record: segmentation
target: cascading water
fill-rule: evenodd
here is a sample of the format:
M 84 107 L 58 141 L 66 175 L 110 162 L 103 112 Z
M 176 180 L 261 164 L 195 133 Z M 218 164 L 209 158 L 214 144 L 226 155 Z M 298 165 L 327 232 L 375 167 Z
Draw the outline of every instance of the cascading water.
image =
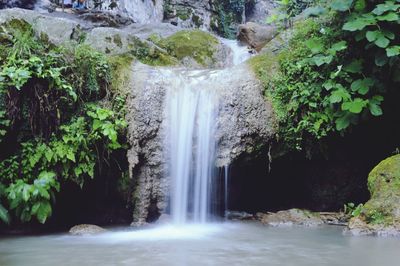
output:
M 174 223 L 180 224 L 185 223 L 189 220 L 189 213 L 193 222 L 198 222 L 203 223 L 207 221 L 211 210 L 210 200 L 215 181 L 213 177 L 214 169 L 215 141 L 214 137 L 215 127 L 215 120 L 218 104 L 218 99 L 216 94 L 209 88 L 202 88 L 198 86 L 199 82 L 204 76 L 201 71 L 190 71 L 191 75 L 185 75 L 180 85 L 169 89 L 167 93 L 167 101 L 166 108 L 169 130 L 167 138 L 169 165 L 169 172 L 172 179 L 171 204 L 171 212 Z
M 216 121 L 219 107 L 218 92 L 213 84 L 213 77 L 218 76 L 219 70 L 205 70 L 201 71 L 177 71 L 174 77 L 175 83 L 167 91 L 165 108 L 167 133 L 166 134 L 166 146 L 168 165 L 168 172 L 172 182 L 170 193 L 170 210 L 174 224 L 183 224 L 188 222 L 203 223 L 208 222 L 213 214 L 226 212 L 228 197 L 228 166 L 225 167 L 223 179 L 219 179 L 216 173 L 215 161 L 216 147 Z M 238 46 L 236 42 L 225 41 L 232 50 L 232 60 L 235 65 L 245 61 L 249 56 L 247 48 Z

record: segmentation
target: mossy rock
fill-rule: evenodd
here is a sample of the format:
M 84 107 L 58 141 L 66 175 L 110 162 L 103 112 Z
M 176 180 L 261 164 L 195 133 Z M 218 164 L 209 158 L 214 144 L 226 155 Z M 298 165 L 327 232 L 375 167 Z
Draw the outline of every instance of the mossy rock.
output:
M 392 223 L 395 221 L 400 222 L 400 155 L 395 155 L 384 160 L 375 167 L 370 173 L 368 177 L 368 188 L 371 194 L 371 198 L 364 206 L 364 214 L 366 217 L 367 221 L 375 223 Z
M 210 34 L 199 30 L 186 30 L 175 33 L 167 38 L 161 40 L 156 44 L 167 50 L 171 55 L 175 57 L 179 60 L 181 60 L 187 57 L 193 58 L 197 63 L 204 66 L 210 63 L 215 61 L 214 56 L 215 53 L 219 44 L 219 42 L 217 38 Z
M 377 165 L 370 173 L 368 177 L 368 187 L 371 194 L 371 198 L 362 208 L 360 215 L 351 219 L 349 226 L 350 232 L 354 234 L 365 234 L 388 235 L 400 235 L 400 155 L 395 155 L 384 160 Z
M 271 85 L 272 79 L 273 79 L 275 75 L 279 74 L 279 60 L 278 56 L 270 52 L 266 52 L 266 53 L 255 56 L 251 58 L 248 62 L 254 72 L 259 80 L 263 83 L 264 87 L 267 88 Z

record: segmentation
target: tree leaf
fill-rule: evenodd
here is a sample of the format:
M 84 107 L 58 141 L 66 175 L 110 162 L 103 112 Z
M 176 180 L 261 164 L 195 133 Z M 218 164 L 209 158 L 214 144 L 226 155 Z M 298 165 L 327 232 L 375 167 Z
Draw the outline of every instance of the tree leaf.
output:
M 389 57 L 391 57 L 400 55 L 400 46 L 392 46 L 387 48 L 386 49 L 386 55 Z
M 377 46 L 381 48 L 385 48 L 389 45 L 390 41 L 389 39 L 384 36 L 382 35 L 384 34 L 380 35 L 379 35 L 375 42 L 374 42 Z
M 43 224 L 44 224 L 49 216 L 51 216 L 52 210 L 50 203 L 46 201 L 41 201 L 40 205 L 38 208 L 36 216 L 39 222 Z
M 394 13 L 395 12 L 390 12 L 390 13 L 380 16 L 379 16 L 376 18 L 380 21 L 389 21 L 387 22 L 397 21 L 399 18 L 398 14 Z
M 330 5 L 330 6 L 333 10 L 340 11 L 346 11 L 350 9 L 353 3 L 353 0 L 333 0 Z
M 354 74 L 361 73 L 363 68 L 362 66 L 363 62 L 361 59 L 356 59 L 358 60 L 353 60 L 350 64 L 346 65 L 343 69 L 348 72 Z
M 365 78 L 363 79 L 359 79 L 355 81 L 351 84 L 351 89 L 352 91 L 356 91 L 362 95 L 364 95 L 368 93 L 369 89 L 373 86 L 374 82 L 374 80 L 370 78 Z
M 342 29 L 348 31 L 354 31 L 361 30 L 368 26 L 373 25 L 376 23 L 376 19 L 373 15 L 369 14 L 365 14 L 360 17 L 355 17 L 350 20 L 344 24 Z
M 305 42 L 306 46 L 310 49 L 313 54 L 316 54 L 322 52 L 324 48 L 323 43 L 321 41 L 314 39 L 310 39 Z
M 383 112 L 381 108 L 378 104 L 374 103 L 369 103 L 369 109 L 372 115 L 375 116 L 380 116 L 384 113 Z
M 373 13 L 377 15 L 381 15 L 386 12 L 389 11 L 397 11 L 399 9 L 400 5 L 398 4 L 396 4 L 392 1 L 386 1 L 386 2 L 382 4 L 378 4 L 372 12 Z
M 361 113 L 361 112 L 366 105 L 368 103 L 364 100 L 359 98 L 357 98 L 353 101 L 345 102 L 342 104 L 342 110 L 346 111 L 346 110 L 351 112 L 352 113 L 357 114 Z
M 5 223 L 8 224 L 10 223 L 10 217 L 8 213 L 7 209 L 5 209 L 0 203 L 0 220 Z
M 337 130 L 340 131 L 346 129 L 350 124 L 350 118 L 347 116 L 345 115 L 339 118 L 335 121 L 336 127 Z

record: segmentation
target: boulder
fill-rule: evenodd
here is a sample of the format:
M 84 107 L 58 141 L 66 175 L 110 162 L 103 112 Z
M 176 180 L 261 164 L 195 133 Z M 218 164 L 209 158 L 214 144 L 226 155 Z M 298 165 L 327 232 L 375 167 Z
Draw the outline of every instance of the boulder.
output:
M 237 39 L 254 49 L 258 52 L 269 42 L 277 35 L 277 28 L 273 26 L 265 26 L 252 22 L 246 22 L 248 23 L 239 25 Z
M 351 219 L 348 228 L 349 233 L 356 235 L 381 235 L 379 236 L 393 235 L 400 236 L 400 155 L 396 155 L 386 159 L 377 165 L 370 173 L 368 177 L 368 186 L 371 196 L 370 200 L 361 207 L 361 211 L 359 215 Z
M 279 211 L 275 213 L 257 213 L 257 217 L 263 224 L 273 226 L 316 226 L 324 224 L 324 222 L 320 217 L 319 213 L 314 213 L 306 210 L 296 209 L 288 209 L 290 210 Z
M 106 232 L 107 230 L 104 229 L 96 225 L 86 224 L 81 224 L 79 225 L 74 226 L 69 230 L 69 234 L 74 235 L 92 235 Z

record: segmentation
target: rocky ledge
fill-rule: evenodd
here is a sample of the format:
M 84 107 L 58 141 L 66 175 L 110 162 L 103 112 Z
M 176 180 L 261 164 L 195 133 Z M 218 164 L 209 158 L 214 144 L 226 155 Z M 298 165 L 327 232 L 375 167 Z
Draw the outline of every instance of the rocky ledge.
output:
M 285 210 L 274 213 L 270 212 L 266 213 L 257 213 L 256 218 L 264 224 L 271 226 L 304 226 L 309 227 L 321 225 L 325 224 L 334 225 L 345 225 L 348 219 L 344 213 L 336 212 L 312 212 L 307 210 L 297 209 L 288 209 L 290 210 Z

